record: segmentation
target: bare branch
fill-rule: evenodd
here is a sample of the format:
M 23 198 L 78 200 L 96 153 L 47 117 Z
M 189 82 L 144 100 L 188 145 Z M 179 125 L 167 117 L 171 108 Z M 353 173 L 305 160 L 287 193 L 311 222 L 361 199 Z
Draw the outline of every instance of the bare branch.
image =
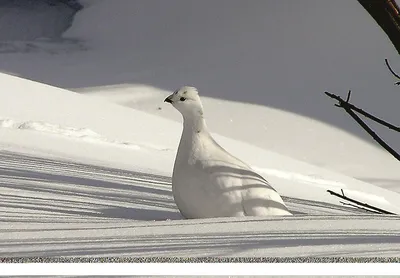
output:
M 352 109 L 358 111 L 362 111 L 362 114 L 380 123 L 390 128 L 395 130 L 400 131 L 400 128 L 394 126 L 364 111 L 345 101 L 340 97 L 330 93 L 325 92 L 326 95 L 339 101 L 339 104 L 335 105 L 342 108 L 368 133 L 368 134 L 395 158 L 400 161 L 400 155 L 393 149 L 383 140 L 364 122 L 354 113 Z
M 351 90 L 349 90 L 346 100 L 347 103 L 349 103 L 351 95 Z
M 339 101 L 339 104 L 335 104 L 335 106 L 344 108 L 343 103 L 350 109 L 351 109 L 374 121 L 390 129 L 400 132 L 400 127 L 391 124 L 367 112 L 348 102 L 349 98 L 350 100 L 350 95 L 351 91 L 349 91 L 348 96 L 346 101 L 341 98 L 341 97 L 331 93 L 327 92 L 325 92 L 326 95 L 330 97 Z
M 388 59 L 385 59 L 386 66 L 387 66 L 389 70 L 396 78 L 400 79 L 400 76 L 396 73 L 395 73 L 389 64 Z M 399 85 L 400 85 L 400 81 L 399 81 L 394 84 Z
M 357 0 L 363 7 L 372 17 L 386 34 L 400 55 L 400 17 L 399 13 L 400 9 L 394 0 Z
M 400 161 L 400 155 L 393 149 L 382 139 L 370 128 L 369 129 L 368 125 L 363 122 L 351 109 L 346 109 L 345 107 L 346 112 L 365 130 L 368 134 L 370 134 L 372 138 L 376 141 L 391 154 L 398 160 Z
M 375 213 L 388 214 L 392 215 L 396 215 L 396 214 L 379 208 L 365 203 L 360 202 L 352 198 L 345 196 L 343 190 L 342 191 L 343 196 L 339 194 L 330 190 L 327 190 L 328 194 L 329 192 L 330 194 L 340 198 L 351 202 L 362 207 L 370 209 L 375 210 Z

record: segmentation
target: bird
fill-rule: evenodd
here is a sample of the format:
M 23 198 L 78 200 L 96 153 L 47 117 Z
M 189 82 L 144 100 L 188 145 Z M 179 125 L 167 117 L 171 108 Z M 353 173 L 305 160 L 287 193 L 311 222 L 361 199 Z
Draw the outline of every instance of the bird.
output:
M 183 86 L 165 98 L 164 102 L 169 103 L 183 115 L 183 129 L 177 152 L 172 175 L 172 191 L 174 200 L 182 216 L 187 219 L 229 217 L 264 216 L 277 216 L 292 215 L 279 194 L 269 183 L 266 179 L 252 170 L 250 166 L 228 152 L 216 142 L 209 131 L 205 121 L 203 107 L 197 88 L 190 86 Z

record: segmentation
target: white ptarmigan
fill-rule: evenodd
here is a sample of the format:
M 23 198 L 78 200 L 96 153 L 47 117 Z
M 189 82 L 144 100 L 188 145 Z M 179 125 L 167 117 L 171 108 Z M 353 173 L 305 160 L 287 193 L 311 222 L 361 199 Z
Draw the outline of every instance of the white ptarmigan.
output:
M 238 217 L 245 216 L 291 215 L 281 197 L 262 176 L 256 173 L 246 164 L 223 149 L 212 137 L 207 128 L 203 114 L 203 107 L 197 89 L 193 87 L 184 86 L 167 97 L 164 101 L 172 104 L 183 116 L 183 130 L 177 153 L 172 176 L 172 189 L 174 199 L 182 215 L 186 218 Z

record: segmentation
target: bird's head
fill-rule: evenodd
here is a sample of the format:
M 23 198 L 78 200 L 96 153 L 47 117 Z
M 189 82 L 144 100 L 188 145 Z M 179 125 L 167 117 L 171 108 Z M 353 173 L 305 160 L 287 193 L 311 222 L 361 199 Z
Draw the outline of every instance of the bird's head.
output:
M 164 101 L 170 103 L 182 114 L 184 118 L 188 117 L 199 116 L 203 116 L 203 108 L 197 89 L 194 87 L 187 86 L 183 86 L 172 94 L 167 97 Z

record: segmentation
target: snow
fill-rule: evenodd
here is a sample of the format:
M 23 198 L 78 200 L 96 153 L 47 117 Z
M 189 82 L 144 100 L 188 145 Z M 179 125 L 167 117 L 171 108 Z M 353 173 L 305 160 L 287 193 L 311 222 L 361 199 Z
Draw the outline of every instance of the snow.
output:
M 71 27 L 63 35 L 64 43 L 60 45 L 49 45 L 33 41 L 35 53 L 9 53 L 1 56 L 0 68 L 5 72 L 80 92 L 103 96 L 119 104 L 178 121 L 179 117 L 170 109 L 154 105 L 156 99 L 184 84 L 190 84 L 198 87 L 203 97 L 206 111 L 210 118 L 220 117 L 219 121 L 210 122 L 209 127 L 220 134 L 335 171 L 400 192 L 397 161 L 373 142 L 365 132 L 322 93 L 326 90 L 343 95 L 352 88 L 354 102 L 369 111 L 393 123 L 399 118 L 396 105 L 399 100 L 398 87 L 393 85 L 393 77 L 384 66 L 384 58 L 388 58 L 396 70 L 397 53 L 383 32 L 357 2 L 307 0 L 309 4 L 260 2 L 249 6 L 241 1 L 217 2 L 211 12 L 204 3 L 183 3 L 177 0 L 167 3 L 124 1 L 111 5 L 106 1 L 90 1 L 82 1 L 85 8 L 78 12 Z M 374 129 L 396 149 L 400 149 L 396 133 L 373 125 Z M 110 24 L 103 20 L 108 16 L 114 18 Z M 185 24 L 180 24 L 180 17 L 185 17 Z M 236 133 L 238 126 L 242 132 Z
M 140 149 L 140 146 L 129 142 L 121 142 L 114 140 L 110 140 L 105 138 L 93 131 L 89 129 L 85 128 L 77 128 L 42 122 L 36 122 L 32 121 L 24 122 L 16 122 L 10 119 L 4 119 L 0 121 L 0 127 L 10 128 L 24 130 L 30 130 L 47 133 L 68 137 L 75 138 L 91 142 L 98 143 L 107 143 L 119 145 L 136 149 Z
M 72 72 L 64 70 L 62 80 L 54 76 L 35 74 L 35 79 L 95 96 L 97 95 L 126 106 L 178 121 L 180 117 L 172 109 L 164 108 L 160 109 L 155 100 L 185 84 L 194 85 L 200 90 L 208 117 L 221 120 L 209 122 L 210 128 L 225 136 L 233 138 L 304 161 L 388 188 L 400 191 L 398 162 L 379 146 L 344 112 L 333 106 L 334 102 L 322 93 L 327 90 L 343 96 L 352 88 L 354 103 L 394 124 L 400 116 L 396 105 L 400 100 L 400 96 L 392 76 L 384 65 L 384 58 L 388 58 L 396 69 L 398 58 L 397 52 L 379 27 L 357 2 L 341 1 L 309 1 L 305 3 L 278 4 L 267 1 L 248 5 L 240 1 L 214 3 L 211 12 L 206 4 L 175 1 L 160 4 L 153 2 L 139 3 L 121 0 L 118 5 L 109 6 L 106 1 L 88 2 L 89 6 L 77 14 L 74 24 L 63 37 L 84 40 L 91 49 L 90 55 L 74 54 L 75 62 L 85 67 L 84 75 L 75 67 Z M 395 149 L 400 149 L 397 132 L 371 125 Z M 113 26 L 101 24 L 105 14 L 117 18 Z M 41 62 L 41 66 L 54 67 L 59 61 Z M 185 24 L 180 24 L 181 17 L 185 17 Z M 235 132 L 239 125 L 241 132 Z
M 12 1 L 1 1 L 0 18 L 0 40 L 11 41 L 15 41 L 16 40 L 22 42 L 40 38 L 59 39 L 60 35 L 59 34 L 67 28 L 69 21 L 75 10 L 62 3 L 55 1 L 39 1 L 14 0 Z
M 8 249 L 11 256 L 109 256 L 171 256 L 176 257 L 209 256 L 228 257 L 235 256 L 250 257 L 254 256 L 281 257 L 290 257 L 363 256 L 367 257 L 384 256 L 397 256 L 399 251 L 399 220 L 388 217 L 356 216 L 351 217 L 325 216 L 309 217 L 303 216 L 290 220 L 290 225 L 281 219 L 266 219 L 250 218 L 246 220 L 236 219 L 180 220 L 178 225 L 175 221 L 168 221 L 152 223 L 140 222 L 131 223 L 109 220 L 104 223 L 94 222 L 88 222 L 83 225 L 79 223 L 52 224 L 51 227 L 41 223 L 33 225 L 26 229 L 24 224 L 16 224 L 2 231 L 3 240 L 8 242 L 1 247 Z M 376 228 L 380 225 L 385 226 L 385 231 Z
M 173 255 L 264 256 L 278 254 L 282 256 L 329 255 L 356 255 L 375 256 L 376 245 L 382 250 L 378 255 L 386 256 L 400 250 L 396 235 L 400 230 L 397 217 L 379 217 L 341 205 L 338 199 L 328 194 L 325 189 L 337 190 L 344 189 L 350 196 L 353 191 L 357 198 L 400 214 L 399 194 L 244 143 L 216 135 L 216 140 L 233 153 L 260 171 L 283 196 L 285 202 L 295 216 L 291 218 L 272 218 L 230 219 L 195 221 L 182 220 L 172 198 L 170 176 L 180 133 L 180 124 L 108 102 L 11 76 L 0 74 L 0 80 L 13 94 L 1 93 L 1 97 L 9 100 L 0 104 L 1 113 L 8 116 L 0 129 L 1 182 L 0 192 L 2 199 L 0 220 L 8 225 L 1 227 L 0 255 L 5 256 L 94 256 L 127 255 L 136 256 Z M 69 134 L 82 134 L 91 136 L 101 134 L 112 140 L 119 140 L 139 144 L 139 148 L 101 142 Z M 30 97 L 41 101 L 29 102 Z M 23 121 L 29 118 L 32 126 Z M 31 127 L 26 129 L 16 128 L 21 126 Z
M 204 4 L 193 2 L 193 9 L 185 2 L 158 3 L 158 8 L 152 7 L 152 1 L 138 2 L 122 0 L 112 5 L 107 1 L 87 1 L 65 36 L 67 45 L 51 45 L 43 51 L 2 54 L 0 80 L 0 188 L 0 256 L 237 256 L 396 256 L 400 251 L 398 216 L 375 215 L 342 204 L 338 198 L 326 193 L 328 189 L 376 206 L 400 214 L 400 193 L 398 162 L 374 144 L 328 100 L 319 96 L 324 90 L 344 92 L 351 86 L 358 104 L 389 120 L 398 118 L 396 106 L 398 94 L 389 73 L 379 66 L 382 59 L 375 53 L 386 53 L 388 58 L 397 57 L 384 35 L 357 3 L 324 1 L 309 2 L 309 13 L 298 6 L 268 2 L 244 9 L 240 0 L 226 6 L 223 1 L 216 3 L 208 21 L 202 15 L 211 10 Z M 294 216 L 267 218 L 182 220 L 172 198 L 170 177 L 181 132 L 181 120 L 174 109 L 162 103 L 169 91 L 189 82 L 199 88 L 210 129 L 219 144 L 262 174 L 281 195 Z M 286 20 L 298 20 L 296 24 L 275 23 L 278 14 Z M 187 19 L 187 25 L 180 24 L 180 15 Z M 78 47 L 68 48 L 71 42 L 77 42 Z M 22 78 L 35 80 L 54 85 L 50 86 Z M 297 40 L 297 47 L 291 48 L 293 38 Z M 300 31 L 311 37 L 299 38 Z M 334 11 L 340 9 L 340 21 Z M 103 21 L 107 17 L 113 17 L 114 21 Z M 150 10 L 153 17 L 145 17 Z M 385 95 L 374 95 L 377 90 Z M 332 12 L 316 12 L 328 9 Z

